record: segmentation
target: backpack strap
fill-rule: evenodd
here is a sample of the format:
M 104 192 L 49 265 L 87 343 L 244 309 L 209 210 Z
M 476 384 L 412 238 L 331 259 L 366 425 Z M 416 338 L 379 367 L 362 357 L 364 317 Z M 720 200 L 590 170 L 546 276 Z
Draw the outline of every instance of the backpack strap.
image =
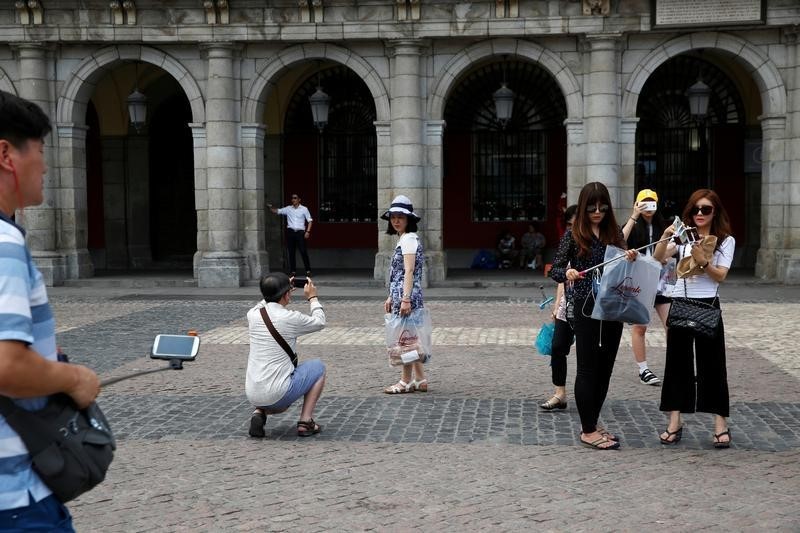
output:
M 264 306 L 260 308 L 260 313 L 267 328 L 273 337 L 284 350 L 290 359 L 294 367 L 297 367 L 298 361 L 297 354 L 293 352 L 287 342 L 275 328 Z

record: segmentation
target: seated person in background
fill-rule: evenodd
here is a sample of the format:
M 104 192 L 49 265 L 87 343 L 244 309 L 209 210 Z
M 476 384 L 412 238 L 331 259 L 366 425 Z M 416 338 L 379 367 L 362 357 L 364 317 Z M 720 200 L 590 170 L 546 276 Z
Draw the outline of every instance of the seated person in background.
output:
M 510 268 L 519 251 L 515 250 L 515 239 L 511 233 L 507 230 L 503 235 L 499 241 L 497 248 L 498 254 L 498 268 Z
M 319 433 L 321 428 L 312 418 L 313 411 L 324 387 L 325 379 L 325 365 L 317 358 L 296 365 L 296 343 L 298 337 L 324 329 L 327 318 L 317 296 L 317 289 L 309 277 L 304 289 L 304 295 L 310 304 L 310 316 L 297 311 L 287 309 L 294 287 L 289 277 L 283 273 L 270 273 L 260 280 L 260 289 L 264 299 L 247 313 L 249 327 L 250 347 L 246 377 L 246 395 L 251 404 L 257 406 L 251 417 L 249 432 L 250 437 L 263 438 L 265 434 L 266 415 L 282 412 L 303 395 L 304 401 L 297 427 L 298 436 L 304 437 Z M 295 355 L 293 360 L 270 331 L 262 314 L 262 309 L 266 312 L 274 328 Z
M 539 232 L 538 223 L 534 221 L 529 224 L 528 231 L 522 236 L 521 243 L 522 249 L 520 267 L 524 269 L 526 266 L 534 270 L 543 266 L 542 251 L 546 243 L 544 235 Z

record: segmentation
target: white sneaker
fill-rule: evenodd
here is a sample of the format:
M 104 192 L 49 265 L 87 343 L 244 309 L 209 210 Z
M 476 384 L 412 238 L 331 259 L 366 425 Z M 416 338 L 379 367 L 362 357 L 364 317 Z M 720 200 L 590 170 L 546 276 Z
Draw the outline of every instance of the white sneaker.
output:
M 655 386 L 661 383 L 661 380 L 649 369 L 645 369 L 639 376 L 640 380 L 643 384 Z

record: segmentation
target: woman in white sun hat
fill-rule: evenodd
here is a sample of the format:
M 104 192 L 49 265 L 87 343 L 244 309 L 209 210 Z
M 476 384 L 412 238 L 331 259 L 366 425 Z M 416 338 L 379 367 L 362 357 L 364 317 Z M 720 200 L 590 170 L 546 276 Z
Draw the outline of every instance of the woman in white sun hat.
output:
M 423 246 L 416 232 L 420 217 L 414 212 L 411 200 L 406 195 L 398 195 L 393 200 L 388 210 L 380 216 L 389 222 L 386 234 L 399 236 L 390 264 L 389 281 L 389 295 L 384 304 L 384 312 L 407 316 L 417 309 L 423 307 L 423 297 L 421 285 L 424 259 Z M 422 361 L 416 361 L 404 366 L 400 380 L 383 391 L 388 394 L 398 394 L 414 392 L 427 392 L 428 388 Z

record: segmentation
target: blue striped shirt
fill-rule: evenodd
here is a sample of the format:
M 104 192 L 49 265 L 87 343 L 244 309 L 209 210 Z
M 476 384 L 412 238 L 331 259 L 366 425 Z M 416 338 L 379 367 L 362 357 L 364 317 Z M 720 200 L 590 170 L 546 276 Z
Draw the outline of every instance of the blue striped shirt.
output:
M 24 342 L 41 355 L 51 360 L 57 360 L 55 332 L 55 320 L 51 310 L 42 276 L 34 263 L 25 243 L 24 230 L 0 212 L 0 339 Z M 0 511 L 31 505 L 30 496 L 36 503 L 52 493 L 32 469 L 30 457 L 24 444 L 17 434 L 0 414 Z M 46 406 L 46 397 L 15 400 L 19 406 L 28 410 L 37 410 Z

